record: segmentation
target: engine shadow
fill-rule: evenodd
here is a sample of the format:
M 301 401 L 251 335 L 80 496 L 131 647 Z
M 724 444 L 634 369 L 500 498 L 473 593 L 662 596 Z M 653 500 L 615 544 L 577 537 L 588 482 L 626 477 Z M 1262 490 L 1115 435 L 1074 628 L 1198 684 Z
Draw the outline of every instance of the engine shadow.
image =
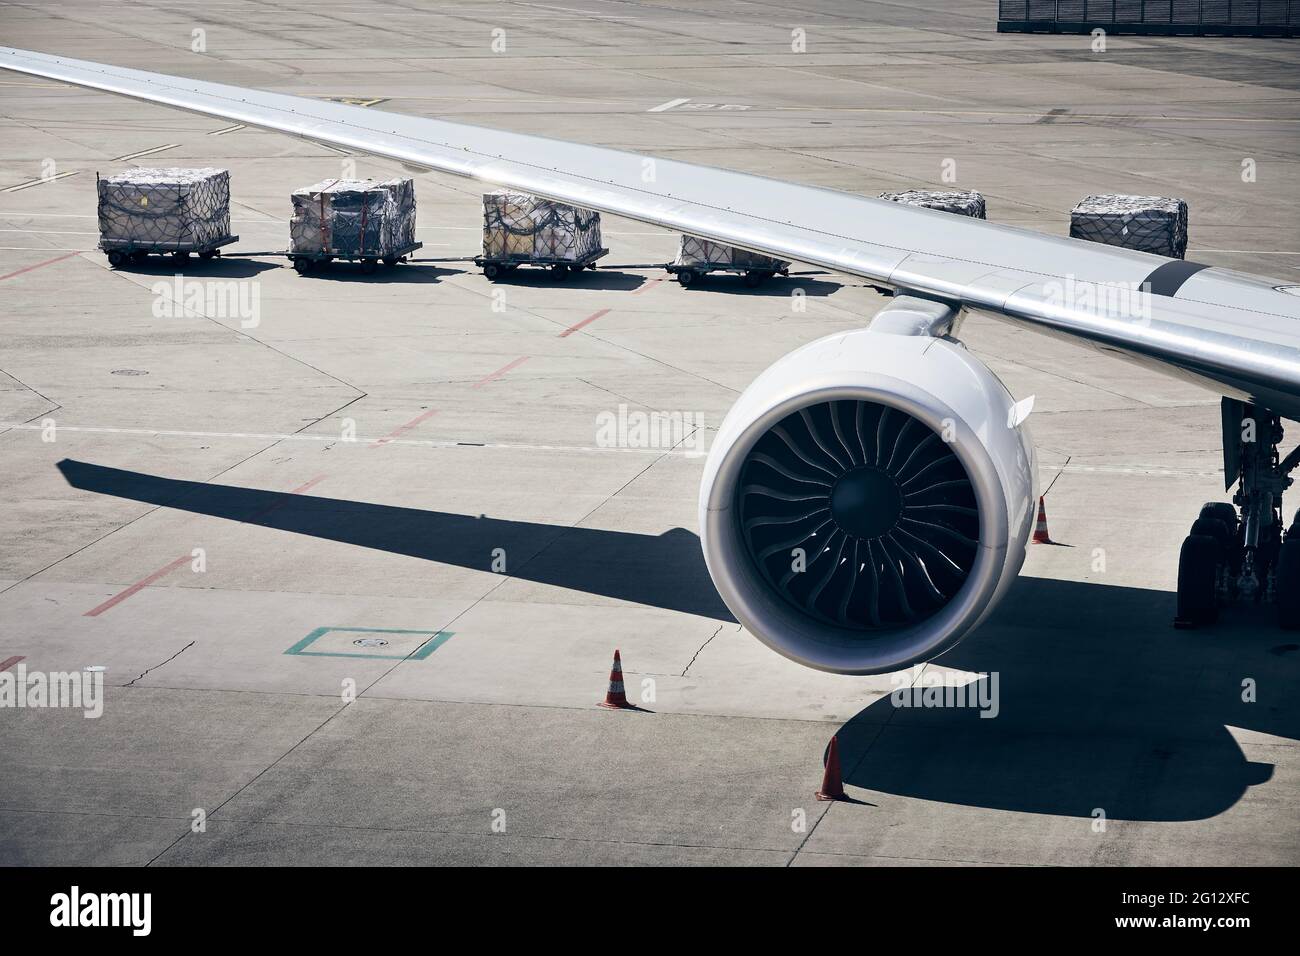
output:
M 928 673 L 950 668 L 982 674 L 973 687 L 996 705 L 996 717 L 980 717 L 978 708 L 950 707 L 900 706 L 886 695 L 848 721 L 838 733 L 846 782 L 878 792 L 955 805 L 1062 816 L 1151 821 L 1198 821 L 1221 814 L 1274 772 L 1265 746 L 1249 757 L 1227 727 L 1300 739 L 1300 710 L 1294 690 L 1300 677 L 1300 655 L 1285 652 L 1286 640 L 1265 608 L 1229 611 L 1219 626 L 1188 632 L 1171 628 L 1175 598 L 1170 592 L 1022 577 L 981 630 L 926 668 Z M 1254 681 L 1258 702 L 1243 701 L 1243 681 Z
M 510 557 L 510 577 L 730 622 L 734 620 L 711 583 L 696 534 L 679 527 L 656 535 L 500 519 L 167 478 L 65 459 L 56 465 L 70 486 L 87 491 L 471 569 L 490 571 L 493 548 L 504 548 Z

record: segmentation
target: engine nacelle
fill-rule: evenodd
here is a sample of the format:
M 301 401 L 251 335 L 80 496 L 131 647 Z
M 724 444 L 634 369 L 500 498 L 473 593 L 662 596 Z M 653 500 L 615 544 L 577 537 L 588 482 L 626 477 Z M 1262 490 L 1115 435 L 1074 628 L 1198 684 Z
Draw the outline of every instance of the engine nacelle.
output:
M 1014 400 L 996 376 L 957 342 L 925 336 L 863 330 L 827 336 L 783 357 L 755 380 L 728 412 L 709 455 L 701 490 L 700 536 L 708 569 L 725 603 L 748 630 L 777 652 L 811 668 L 846 674 L 887 673 L 936 656 L 952 646 L 986 617 L 1020 569 L 1035 515 L 1036 455 Z

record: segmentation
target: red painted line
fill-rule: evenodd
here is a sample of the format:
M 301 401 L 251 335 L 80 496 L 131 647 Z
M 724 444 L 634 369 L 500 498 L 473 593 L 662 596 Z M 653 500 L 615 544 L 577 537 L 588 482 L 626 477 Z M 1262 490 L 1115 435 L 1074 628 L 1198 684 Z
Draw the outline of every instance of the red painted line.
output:
M 187 554 L 178 558 L 166 566 L 127 588 L 96 607 L 84 613 L 83 616 L 97 616 L 115 606 L 151 584 L 164 577 L 181 566 L 191 561 L 191 555 Z
M 0 672 L 6 671 L 13 666 L 25 659 L 25 657 L 20 655 L 11 657 L 0 663 Z
M 291 494 L 300 494 L 304 492 L 320 482 L 327 476 L 321 475 L 310 480 L 289 492 Z
M 559 337 L 566 337 L 579 330 L 602 317 L 611 310 L 607 308 L 598 311 L 589 316 L 559 333 Z
M 285 506 L 289 502 L 282 496 L 279 500 L 251 516 L 244 521 L 251 522 L 261 519 Z M 287 495 L 293 495 L 300 494 L 322 481 L 326 476 L 321 474 L 287 493 Z
M 69 259 L 80 254 L 80 252 L 74 252 L 20 269 L 0 277 L 0 281 L 15 277 L 22 274 L 53 264 Z
M 491 373 L 469 387 L 477 388 L 489 383 L 503 376 L 526 361 L 530 356 L 523 356 L 516 359 L 499 369 Z
M 436 414 L 437 409 L 430 409 L 405 424 L 400 426 L 388 435 L 371 443 L 368 447 L 377 447 L 387 443 L 407 432 Z
M 633 291 L 633 295 L 638 295 L 648 291 L 665 280 L 661 277 L 650 280 L 639 288 Z
M 186 554 L 130 586 L 96 607 L 84 613 L 83 616 L 97 616 L 108 610 L 192 560 L 192 554 Z M 322 481 L 326 476 L 320 475 L 292 490 L 287 494 L 300 494 Z M 253 521 L 282 507 L 285 502 L 280 501 L 246 520 Z

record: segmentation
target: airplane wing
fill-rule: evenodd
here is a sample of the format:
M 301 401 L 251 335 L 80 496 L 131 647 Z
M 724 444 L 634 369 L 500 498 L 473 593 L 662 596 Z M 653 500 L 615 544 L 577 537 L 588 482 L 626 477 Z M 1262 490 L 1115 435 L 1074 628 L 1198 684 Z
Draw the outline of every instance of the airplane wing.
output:
M 9 48 L 0 46 L 0 67 L 388 158 L 695 235 L 754 251 L 861 277 L 916 296 L 940 300 L 1082 342 L 1193 381 L 1228 397 L 1258 402 L 1287 417 L 1300 419 L 1300 288 L 1264 278 L 825 189 L 611 149 L 182 78 Z

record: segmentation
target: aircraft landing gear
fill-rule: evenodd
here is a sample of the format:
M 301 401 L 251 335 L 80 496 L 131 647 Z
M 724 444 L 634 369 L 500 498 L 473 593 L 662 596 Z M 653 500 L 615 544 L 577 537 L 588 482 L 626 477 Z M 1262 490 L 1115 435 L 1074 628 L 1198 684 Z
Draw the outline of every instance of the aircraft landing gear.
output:
M 1281 460 L 1277 449 L 1284 435 L 1279 417 L 1267 409 L 1225 398 L 1223 402 L 1223 428 L 1226 487 L 1238 486 L 1232 502 L 1210 502 L 1203 507 L 1180 551 L 1175 627 L 1188 628 L 1215 622 L 1221 607 L 1238 601 L 1276 603 L 1281 626 L 1300 628 L 1300 515 L 1284 536 L 1281 514 L 1283 492 L 1293 483 L 1288 474 L 1300 463 L 1300 446 Z

